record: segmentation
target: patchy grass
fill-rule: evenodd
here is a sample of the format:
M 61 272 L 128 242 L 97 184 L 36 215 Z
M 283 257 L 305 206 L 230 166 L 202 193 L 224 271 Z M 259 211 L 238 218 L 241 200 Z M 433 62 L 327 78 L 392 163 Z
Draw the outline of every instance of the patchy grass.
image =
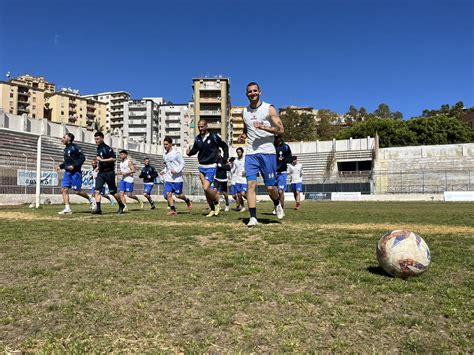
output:
M 72 216 L 57 216 L 58 205 L 37 210 L 15 207 L 0 209 L 0 345 L 1 351 L 50 352 L 138 352 L 147 351 L 194 352 L 408 352 L 472 352 L 473 287 L 472 264 L 474 225 L 474 208 L 468 203 L 353 203 L 305 202 L 300 212 L 288 209 L 286 218 L 280 224 L 271 213 L 271 204 L 261 203 L 258 207 L 261 226 L 251 229 L 245 227 L 246 215 L 232 211 L 211 219 L 202 216 L 203 205 L 197 205 L 191 215 L 180 204 L 178 217 L 166 217 L 163 205 L 154 211 L 137 209 L 118 217 L 109 207 L 104 216 L 91 216 L 83 206 L 75 206 Z M 433 259 L 430 269 L 420 277 L 404 280 L 387 277 L 376 264 L 375 244 L 386 229 L 409 228 L 422 235 L 430 247 Z

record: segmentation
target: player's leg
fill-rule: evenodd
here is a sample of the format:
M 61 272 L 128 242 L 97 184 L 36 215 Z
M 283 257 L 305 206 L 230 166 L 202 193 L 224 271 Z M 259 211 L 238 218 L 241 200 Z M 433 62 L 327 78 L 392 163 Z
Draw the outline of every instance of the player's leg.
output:
M 144 195 L 145 197 L 148 201 L 150 203 L 151 209 L 155 209 L 155 206 L 154 202 L 151 197 L 151 191 L 153 187 L 153 184 L 147 183 L 145 184 L 144 185 Z
M 256 215 L 256 193 L 257 179 L 257 175 L 260 169 L 259 157 L 258 158 L 258 154 L 248 155 L 245 158 L 245 170 L 247 181 L 247 195 L 246 193 L 247 203 L 250 215 L 250 219 L 247 225 L 249 227 L 257 225 L 258 223 Z
M 124 210 L 125 206 L 125 205 L 122 201 L 120 194 L 118 191 L 115 179 L 115 172 L 107 172 L 106 175 L 107 180 L 106 182 L 108 186 L 109 190 L 109 194 L 113 196 L 117 202 L 119 207 L 117 211 L 117 214 L 122 214 Z
M 138 196 L 133 193 L 134 187 L 134 183 L 130 183 L 129 182 L 125 183 L 127 184 L 126 190 L 127 194 L 128 197 L 136 201 L 140 204 L 140 208 L 142 208 L 144 207 L 143 202 Z
M 104 187 L 105 182 L 105 178 L 104 173 L 100 172 L 99 172 L 95 180 L 94 193 L 94 198 L 96 203 L 96 207 L 92 210 L 92 214 L 102 214 L 101 207 L 101 191 Z
M 276 213 L 278 219 L 282 219 L 284 217 L 284 213 L 283 208 L 280 201 L 278 188 L 276 185 L 276 156 L 273 154 L 262 154 L 260 156 L 261 162 L 260 166 L 261 170 L 260 171 L 262 175 L 267 191 L 270 197 L 273 202 Z
M 70 173 L 71 172 L 65 171 L 61 182 L 61 192 L 63 200 L 64 206 L 63 210 L 57 213 L 61 215 L 66 214 L 71 214 L 72 212 L 70 208 L 69 190 L 72 186 L 72 177 Z
M 173 193 L 170 191 L 168 191 L 166 195 L 166 198 L 168 202 L 169 207 L 170 205 L 170 211 L 166 214 L 169 216 L 173 216 L 177 215 L 177 213 L 176 209 L 174 205 Z
M 296 200 L 295 209 L 298 210 L 300 208 L 301 204 L 301 199 L 302 183 L 297 183 L 296 186 L 296 191 L 295 202 Z

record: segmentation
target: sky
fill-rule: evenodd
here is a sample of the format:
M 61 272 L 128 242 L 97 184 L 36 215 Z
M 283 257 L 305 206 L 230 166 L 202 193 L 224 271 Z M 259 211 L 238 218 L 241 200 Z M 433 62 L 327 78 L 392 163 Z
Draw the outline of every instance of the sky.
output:
M 351 104 L 372 111 L 381 103 L 387 103 L 393 111 L 401 111 L 405 118 L 420 115 L 423 109 L 433 109 L 462 100 L 467 108 L 474 106 L 474 2 L 470 0 L 295 0 L 249 1 L 237 0 L 109 1 L 75 0 L 0 0 L 0 80 L 6 80 L 5 74 L 10 71 L 13 76 L 25 74 L 41 75 L 58 87 L 70 87 L 86 94 L 109 91 L 127 91 L 136 99 L 144 97 L 162 97 L 175 103 L 183 103 L 192 99 L 192 77 L 223 75 L 230 78 L 232 105 L 246 105 L 245 85 L 254 80 L 261 85 L 263 99 L 279 108 L 290 105 L 311 106 L 345 113 Z

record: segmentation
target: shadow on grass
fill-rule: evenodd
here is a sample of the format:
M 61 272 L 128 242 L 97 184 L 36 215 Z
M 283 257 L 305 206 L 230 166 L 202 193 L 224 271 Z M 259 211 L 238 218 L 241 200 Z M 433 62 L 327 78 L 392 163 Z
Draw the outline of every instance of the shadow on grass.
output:
M 260 224 L 281 224 L 281 222 L 273 219 L 262 218 L 258 218 L 259 225 Z M 238 219 L 243 222 L 242 223 L 246 224 L 249 222 L 250 218 L 242 218 L 242 217 Z
M 378 266 L 370 266 L 366 268 L 367 271 L 373 274 L 374 274 L 391 278 L 393 278 L 393 276 L 392 276 L 386 272 L 385 271 L 382 267 Z

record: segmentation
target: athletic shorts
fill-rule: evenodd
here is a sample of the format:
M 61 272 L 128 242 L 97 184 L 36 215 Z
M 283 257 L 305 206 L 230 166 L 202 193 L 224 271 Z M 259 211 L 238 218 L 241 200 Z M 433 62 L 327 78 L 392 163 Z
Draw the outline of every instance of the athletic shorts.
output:
M 235 184 L 231 184 L 231 186 L 229 188 L 229 194 L 232 195 L 236 194 L 235 189 Z
M 287 172 L 277 172 L 276 178 L 277 176 L 277 182 L 278 190 L 283 192 L 286 191 L 287 185 Z
M 104 184 L 107 184 L 109 191 L 110 194 L 113 195 L 117 192 L 117 188 L 115 180 L 115 172 L 113 171 L 110 171 L 106 172 L 99 172 L 95 181 L 95 190 L 97 191 L 101 191 L 101 190 L 104 186 Z
M 143 192 L 150 195 L 153 187 L 155 185 L 152 183 L 144 183 Z
M 214 181 L 215 176 L 216 172 L 216 168 L 215 167 L 211 168 L 205 168 L 199 167 L 199 172 L 204 175 L 206 180 L 210 182 L 212 184 Z
M 63 188 L 71 188 L 75 191 L 80 191 L 82 187 L 82 172 L 78 171 L 78 172 L 73 173 L 69 171 L 65 171 L 62 181 L 61 186 Z
M 105 195 L 106 194 L 106 190 L 104 185 L 100 191 L 101 196 L 102 195 Z M 93 185 L 91 188 L 91 192 L 94 196 L 95 192 L 95 188 Z
M 133 181 L 132 183 L 121 180 L 119 184 L 119 191 L 122 192 L 133 192 L 134 185 Z
M 164 185 L 163 196 L 166 198 L 168 192 L 173 193 L 176 195 L 178 195 L 182 194 L 183 190 L 183 187 L 184 183 L 182 182 L 165 182 Z
M 250 154 L 245 156 L 245 171 L 247 180 L 257 180 L 257 174 L 261 172 L 264 182 L 265 186 L 275 186 L 276 182 L 276 154 Z
M 292 191 L 295 192 L 302 192 L 303 188 L 302 190 L 302 182 L 298 183 L 293 183 L 291 184 L 292 188 Z
M 227 192 L 227 181 L 222 181 L 214 180 L 214 184 L 213 182 L 214 187 L 213 187 L 215 190 L 216 188 L 219 193 L 223 192 Z
M 247 184 L 237 183 L 236 182 L 234 189 L 235 194 L 239 193 L 243 193 L 247 192 Z

